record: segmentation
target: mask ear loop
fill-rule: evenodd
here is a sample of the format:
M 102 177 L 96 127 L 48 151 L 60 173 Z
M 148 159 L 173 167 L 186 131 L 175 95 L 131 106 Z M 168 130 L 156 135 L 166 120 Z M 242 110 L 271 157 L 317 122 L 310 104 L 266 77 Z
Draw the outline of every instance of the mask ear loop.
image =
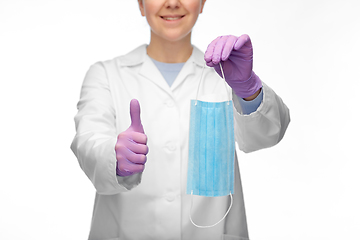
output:
M 221 70 L 222 76 L 224 80 L 225 87 L 227 91 L 229 98 L 228 105 L 229 105 L 231 100 L 231 96 L 227 89 L 226 81 L 222 66 L 221 62 L 219 62 L 219 65 Z
M 225 77 L 222 66 L 221 62 L 219 62 L 220 70 L 221 68 L 222 77 L 224 80 L 225 88 L 228 94 L 229 99 L 228 101 L 228 105 L 230 104 L 231 98 L 230 93 L 228 91 Z M 195 102 L 195 105 L 197 105 L 198 95 L 201 83 L 202 83 L 203 75 L 205 67 L 205 61 L 204 63 L 201 75 L 199 84 L 197 90 Z
M 210 228 L 215 226 L 219 224 L 219 223 L 225 219 L 229 212 L 233 204 L 233 199 L 231 191 L 230 194 L 231 202 L 229 207 L 227 211 L 223 217 L 216 223 L 212 225 L 206 226 L 197 225 L 192 219 L 191 215 L 193 203 L 193 191 L 191 191 L 191 204 L 189 217 L 192 224 L 195 226 L 199 228 Z
M 202 71 L 199 84 L 197 90 L 196 98 L 195 101 L 195 105 L 197 105 L 198 96 L 199 90 L 201 84 L 204 71 L 205 67 L 205 62 L 204 62 Z

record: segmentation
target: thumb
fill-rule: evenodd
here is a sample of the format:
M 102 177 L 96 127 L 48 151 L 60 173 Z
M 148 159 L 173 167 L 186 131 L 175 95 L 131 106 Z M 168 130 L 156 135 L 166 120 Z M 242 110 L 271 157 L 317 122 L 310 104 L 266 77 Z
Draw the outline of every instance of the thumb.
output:
M 141 123 L 140 114 L 140 106 L 138 100 L 134 99 L 132 99 L 130 103 L 130 111 L 131 123 L 130 128 L 134 131 L 144 133 L 143 127 Z

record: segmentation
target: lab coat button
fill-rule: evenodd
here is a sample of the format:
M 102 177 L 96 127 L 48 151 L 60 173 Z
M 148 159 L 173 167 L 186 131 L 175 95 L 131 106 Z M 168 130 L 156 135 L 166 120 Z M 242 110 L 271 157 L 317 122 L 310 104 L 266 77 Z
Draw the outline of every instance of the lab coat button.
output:
M 166 198 L 167 201 L 169 202 L 173 202 L 175 200 L 175 196 L 173 194 L 169 194 Z
M 170 151 L 173 151 L 177 148 L 173 145 L 169 145 L 168 148 Z

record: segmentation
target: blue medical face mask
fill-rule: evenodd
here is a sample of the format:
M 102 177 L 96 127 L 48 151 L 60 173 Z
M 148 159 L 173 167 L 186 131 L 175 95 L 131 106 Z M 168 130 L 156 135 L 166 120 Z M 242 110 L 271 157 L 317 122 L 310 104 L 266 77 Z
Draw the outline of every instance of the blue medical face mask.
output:
M 199 101 L 196 96 L 196 100 L 191 100 L 190 124 L 189 143 L 189 153 L 187 183 L 187 194 L 209 197 L 214 197 L 230 195 L 231 199 L 231 204 L 223 219 L 211 226 L 199 226 L 194 223 L 191 218 L 191 209 L 190 212 L 190 219 L 193 224 L 198 227 L 212 227 L 216 225 L 224 219 L 232 206 L 232 195 L 234 192 L 234 158 L 235 152 L 234 129 L 233 104 L 229 96 L 229 101 L 221 102 L 207 102 Z M 220 63 L 221 71 L 222 67 Z

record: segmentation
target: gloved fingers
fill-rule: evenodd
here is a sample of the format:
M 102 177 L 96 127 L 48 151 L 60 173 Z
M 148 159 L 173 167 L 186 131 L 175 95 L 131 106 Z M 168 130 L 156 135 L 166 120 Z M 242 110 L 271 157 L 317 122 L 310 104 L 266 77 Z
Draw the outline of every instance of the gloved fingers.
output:
M 134 142 L 141 144 L 146 144 L 147 142 L 147 138 L 146 134 L 138 132 L 132 131 L 124 131 L 118 135 L 118 141 L 122 140 L 120 139 L 125 139 L 132 140 Z
M 208 46 L 206 52 L 205 50 L 204 59 L 206 62 L 207 66 L 212 67 L 216 65 L 214 63 L 213 65 L 212 59 L 213 61 L 214 50 L 217 43 L 222 37 L 220 36 L 218 37 L 211 42 Z
M 143 133 L 137 132 L 130 132 L 129 134 L 129 138 L 133 140 L 135 142 L 141 144 L 146 144 L 147 142 L 147 135 Z
M 145 154 L 145 156 L 148 152 L 148 146 L 144 144 L 139 144 L 134 142 L 130 140 L 130 141 L 126 143 L 126 147 L 132 152 L 138 154 Z
M 127 152 L 131 152 L 137 154 L 142 154 L 146 155 L 147 154 L 149 150 L 147 145 L 145 144 L 139 144 L 135 142 L 130 139 L 126 140 L 123 140 L 119 142 L 115 145 L 115 150 L 117 154 L 127 154 Z
M 229 36 L 228 36 L 225 42 L 222 50 L 221 61 L 226 61 L 228 59 L 232 52 L 234 48 L 234 46 L 237 40 L 237 37 L 231 35 Z
M 211 62 L 206 62 L 206 65 L 209 67 L 213 67 L 218 66 L 214 64 L 210 61 Z
M 221 60 L 224 48 L 225 45 L 229 37 L 230 36 L 222 36 L 216 43 L 216 44 L 213 51 L 212 62 L 215 65 L 219 64 L 219 63 Z
M 136 173 L 143 172 L 145 167 L 145 165 L 143 164 L 138 164 L 128 163 L 130 164 L 125 164 L 124 169 L 126 171 L 132 173 Z
M 146 155 L 144 154 L 127 153 L 126 156 L 127 160 L 134 164 L 142 164 L 142 165 L 146 163 L 147 159 Z
M 243 60 L 252 60 L 253 53 L 251 52 L 253 51 L 252 46 L 251 40 L 249 36 L 245 34 L 238 38 L 234 46 L 234 49 L 239 51 L 239 52 L 243 58 Z
M 129 176 L 134 174 L 135 173 L 139 173 L 144 171 L 145 165 L 143 164 L 136 164 L 129 162 L 131 161 L 124 160 L 126 161 L 118 161 L 117 164 L 117 169 L 120 176 Z
M 117 163 L 117 174 L 121 176 L 129 176 L 135 173 L 142 172 L 144 169 L 144 165 L 147 159 L 146 155 L 148 152 L 148 146 L 146 145 L 147 141 L 147 136 L 143 133 L 128 130 L 123 132 L 118 135 L 117 144 L 116 142 L 115 148 Z
M 207 65 L 213 67 L 216 65 L 218 65 L 220 61 L 225 61 L 228 59 L 234 48 L 234 44 L 236 43 L 237 39 L 238 38 L 232 35 L 227 35 L 229 36 L 223 36 L 219 37 L 216 39 L 209 45 L 208 50 L 208 54 L 205 59 L 207 61 Z M 210 58 L 210 53 L 212 50 L 212 55 Z M 210 62 L 211 60 L 211 64 L 209 64 Z
M 116 152 L 116 158 L 119 163 L 123 164 L 124 162 L 126 163 L 141 164 L 145 164 L 147 159 L 146 157 L 146 153 L 137 153 L 131 150 L 125 146 L 124 145 L 120 145 L 122 146 L 119 146 Z M 147 150 L 143 152 L 147 152 Z

